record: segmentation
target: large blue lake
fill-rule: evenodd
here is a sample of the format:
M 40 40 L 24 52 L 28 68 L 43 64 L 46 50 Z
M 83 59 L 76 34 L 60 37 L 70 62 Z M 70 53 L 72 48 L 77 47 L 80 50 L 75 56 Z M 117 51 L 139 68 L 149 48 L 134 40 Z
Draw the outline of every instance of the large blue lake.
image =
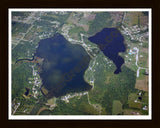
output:
M 58 97 L 66 94 L 66 93 L 83 91 L 90 90 L 92 86 L 85 82 L 84 78 L 83 78 L 85 71 L 88 67 L 89 61 L 90 63 L 90 58 L 89 56 L 83 47 L 77 44 L 72 44 L 67 41 L 61 34 L 58 33 L 54 35 L 54 37 L 41 40 L 37 49 L 35 55 L 41 58 L 44 58 L 43 64 L 41 67 L 40 77 L 42 78 L 43 85 L 49 92 L 46 97 L 51 97 L 53 96 Z
M 121 67 L 124 62 L 124 59 L 120 56 L 117 54 L 120 52 L 125 52 L 126 50 L 124 43 L 124 38 L 120 32 L 120 31 L 115 28 L 104 28 L 103 30 L 97 33 L 93 36 L 88 38 L 88 40 L 98 45 L 101 51 L 103 51 L 104 55 L 106 55 L 109 59 L 113 61 L 113 62 L 116 66 L 117 68 L 114 73 L 117 74 L 120 72 L 121 72 Z

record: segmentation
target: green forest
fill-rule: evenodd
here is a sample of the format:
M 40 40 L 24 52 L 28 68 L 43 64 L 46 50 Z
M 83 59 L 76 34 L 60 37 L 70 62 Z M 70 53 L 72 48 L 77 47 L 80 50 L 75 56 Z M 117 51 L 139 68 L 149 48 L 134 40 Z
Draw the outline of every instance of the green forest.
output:
M 28 78 L 32 76 L 32 69 L 29 65 L 31 64 L 29 63 L 25 63 L 21 62 L 21 64 L 17 65 L 12 65 L 12 99 L 14 99 L 16 97 L 22 97 L 22 95 L 25 91 L 25 87 L 28 87 L 29 86 L 28 79 Z
M 22 42 L 18 44 L 12 51 L 12 61 L 14 62 L 19 59 L 33 58 L 32 57 L 33 55 L 31 54 L 35 52 L 36 48 L 35 49 L 36 45 L 35 44 L 31 42 L 21 41 Z
M 110 13 L 108 12 L 98 12 L 97 14 L 96 12 L 96 16 L 94 20 L 94 21 L 91 22 L 90 25 L 88 33 L 92 35 L 102 30 L 104 28 L 113 26 L 112 25 L 112 20 L 110 20 Z
M 93 91 L 90 91 L 90 99 L 92 103 L 101 104 L 104 109 L 105 107 L 105 111 L 108 113 L 106 114 L 112 114 L 113 101 L 115 100 L 119 100 L 122 104 L 124 109 L 128 107 L 128 96 L 131 92 L 135 92 L 136 91 L 134 86 L 135 86 L 136 79 L 135 72 L 134 72 L 126 67 L 124 65 L 122 68 L 122 72 L 116 75 L 113 74 L 113 71 L 115 70 L 104 72 L 106 71 L 102 71 L 99 69 L 100 72 L 96 72 L 97 76 L 99 76 L 95 81 L 95 87 Z
M 89 106 L 88 102 L 86 94 L 85 96 L 83 96 L 80 98 L 72 98 L 69 103 L 65 103 L 64 101 L 58 100 L 57 103 L 57 107 L 54 109 L 52 114 L 55 115 L 60 115 L 58 114 L 65 115 L 91 115 L 98 114 L 98 112 L 94 110 L 94 109 L 90 104 Z
M 25 33 L 31 25 L 29 24 L 27 24 L 19 22 L 12 22 L 12 34 L 15 35 L 21 33 Z

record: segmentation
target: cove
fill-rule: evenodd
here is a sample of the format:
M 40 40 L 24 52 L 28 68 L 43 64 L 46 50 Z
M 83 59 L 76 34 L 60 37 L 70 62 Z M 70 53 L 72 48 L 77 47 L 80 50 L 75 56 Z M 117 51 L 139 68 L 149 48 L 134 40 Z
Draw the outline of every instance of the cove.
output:
M 115 74 L 119 74 L 117 73 L 121 72 L 121 67 L 124 62 L 124 59 L 120 56 L 117 54 L 120 52 L 125 52 L 126 50 L 126 48 L 124 44 L 124 38 L 120 32 L 120 31 L 115 28 L 104 28 L 103 30 L 97 33 L 93 36 L 92 36 L 87 39 L 93 43 L 97 44 L 100 49 L 104 54 L 106 56 L 111 60 L 112 60 L 114 64 L 115 64 L 117 68 L 114 73 Z
M 85 71 L 88 67 L 90 61 L 90 57 L 89 56 L 83 47 L 77 44 L 72 44 L 65 39 L 60 33 L 56 33 L 53 37 L 41 40 L 39 43 L 39 45 L 36 50 L 35 56 L 42 58 L 44 58 L 43 64 L 40 66 L 41 70 L 39 73 L 42 80 L 42 88 L 43 86 L 49 91 L 46 97 L 49 98 L 54 96 L 57 97 L 67 94 L 67 93 L 85 91 L 89 90 L 93 87 L 87 83 L 83 78 Z

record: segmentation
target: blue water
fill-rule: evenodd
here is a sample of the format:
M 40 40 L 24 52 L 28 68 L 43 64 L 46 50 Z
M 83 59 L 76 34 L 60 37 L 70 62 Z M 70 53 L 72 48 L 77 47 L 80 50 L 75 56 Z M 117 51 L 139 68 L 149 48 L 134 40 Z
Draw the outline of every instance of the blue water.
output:
M 88 38 L 88 40 L 98 45 L 100 49 L 105 55 L 106 56 L 111 60 L 112 60 L 114 64 L 115 64 L 117 68 L 114 73 L 115 74 L 119 74 L 117 73 L 121 72 L 121 67 L 124 62 L 124 59 L 120 56 L 117 54 L 120 52 L 125 52 L 126 50 L 124 43 L 124 38 L 120 32 L 120 31 L 115 28 L 104 28 L 103 30 L 97 33 L 93 36 Z
M 42 80 L 43 84 L 44 87 L 49 90 L 49 92 L 46 97 L 50 97 L 54 96 L 58 97 L 67 94 L 65 93 L 84 91 L 91 89 L 91 86 L 87 83 L 85 81 L 83 77 L 86 69 L 87 69 L 90 61 L 90 57 L 89 56 L 83 47 L 77 44 L 72 44 L 67 41 L 61 34 L 58 33 L 54 35 L 54 37 L 41 40 L 35 54 L 37 56 L 44 59 L 43 65 L 39 68 L 41 68 L 41 72 L 39 73 Z

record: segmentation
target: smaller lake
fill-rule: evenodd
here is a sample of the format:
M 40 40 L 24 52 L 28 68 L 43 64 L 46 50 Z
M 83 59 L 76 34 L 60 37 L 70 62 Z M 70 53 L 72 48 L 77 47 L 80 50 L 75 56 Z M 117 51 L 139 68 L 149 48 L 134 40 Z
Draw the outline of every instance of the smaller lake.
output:
M 101 51 L 103 51 L 104 55 L 108 57 L 109 59 L 113 61 L 113 62 L 116 66 L 117 68 L 114 73 L 115 74 L 119 74 L 117 73 L 121 72 L 121 67 L 124 62 L 124 59 L 120 56 L 117 54 L 120 52 L 125 52 L 126 50 L 126 48 L 124 44 L 124 38 L 120 32 L 120 31 L 115 28 L 104 28 L 103 30 L 97 33 L 93 36 L 88 38 L 88 40 L 98 45 Z
M 29 92 L 30 89 L 26 88 L 25 87 L 26 91 L 24 94 L 27 96 L 28 96 Z
M 90 57 L 89 56 L 83 47 L 77 44 L 72 44 L 65 39 L 61 34 L 57 33 L 53 37 L 41 40 L 35 54 L 37 57 L 44 58 L 43 64 L 41 68 L 40 76 L 42 80 L 43 84 L 42 86 L 43 86 L 50 92 L 46 95 L 49 97 L 54 97 L 52 96 L 58 97 L 66 94 L 67 93 L 73 92 L 77 92 L 89 90 L 93 87 L 92 86 L 85 82 L 84 77 L 83 78 L 86 68 L 87 70 L 90 61 Z

